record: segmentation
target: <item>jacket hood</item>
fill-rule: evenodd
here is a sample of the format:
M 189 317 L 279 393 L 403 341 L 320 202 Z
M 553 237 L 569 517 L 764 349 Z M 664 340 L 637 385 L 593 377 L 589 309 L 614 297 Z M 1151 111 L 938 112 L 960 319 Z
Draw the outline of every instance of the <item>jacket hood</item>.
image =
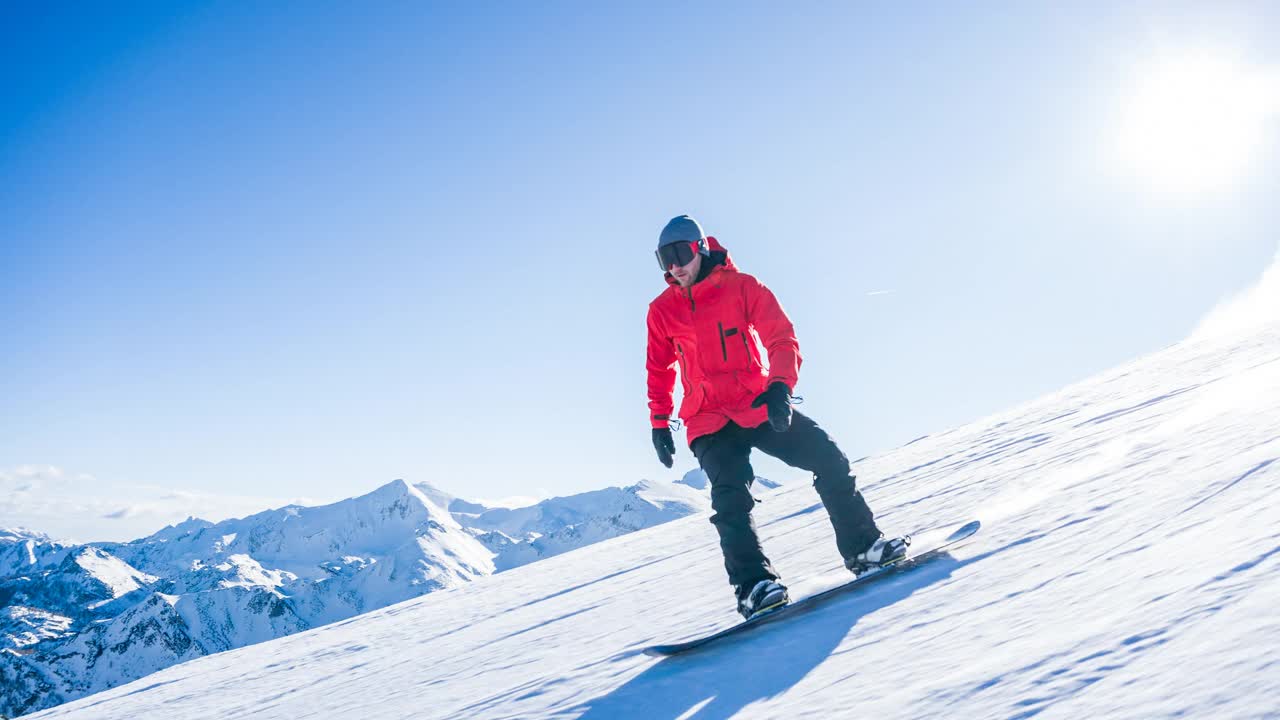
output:
M 719 267 L 729 271 L 738 271 L 727 249 L 723 247 L 715 237 L 707 235 L 708 248 L 710 252 L 709 257 L 703 259 L 703 269 L 698 282 L 705 279 Z M 678 288 L 678 284 L 669 273 L 664 273 L 664 279 L 668 285 Z

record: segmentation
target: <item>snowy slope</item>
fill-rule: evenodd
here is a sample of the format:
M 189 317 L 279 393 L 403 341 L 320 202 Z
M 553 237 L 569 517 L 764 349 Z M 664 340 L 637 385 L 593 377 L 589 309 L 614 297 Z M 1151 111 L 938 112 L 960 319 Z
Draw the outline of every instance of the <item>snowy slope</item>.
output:
M 643 645 L 707 631 L 734 620 L 713 531 L 703 515 L 693 516 L 287 638 L 195 660 L 133 683 L 35 715 L 42 718 L 530 718 L 622 718 L 857 717 L 1273 717 L 1280 704 L 1280 344 L 1280 328 L 1189 341 L 1008 412 L 920 440 L 856 466 L 863 488 L 886 529 L 912 530 L 978 515 L 985 529 L 953 556 L 698 654 L 657 661 L 638 653 Z M 767 549 L 796 592 L 804 592 L 841 578 L 829 524 L 810 486 L 785 486 L 756 511 Z

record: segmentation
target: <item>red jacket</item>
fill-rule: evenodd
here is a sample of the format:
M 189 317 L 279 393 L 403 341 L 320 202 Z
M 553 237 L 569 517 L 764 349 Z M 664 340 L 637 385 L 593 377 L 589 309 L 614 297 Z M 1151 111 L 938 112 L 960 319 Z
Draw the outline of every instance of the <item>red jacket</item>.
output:
M 650 303 L 648 314 L 647 368 L 649 405 L 652 428 L 666 427 L 672 413 L 676 367 L 680 369 L 684 396 L 679 416 L 687 428 L 687 442 L 723 428 L 730 420 L 744 427 L 755 427 L 767 421 L 766 407 L 750 408 L 751 402 L 775 380 L 795 389 L 801 358 L 793 326 L 771 291 L 751 275 L 740 272 L 715 238 L 707 237 L 712 256 L 702 261 L 716 263 L 703 279 L 685 290 L 667 273 L 668 288 Z

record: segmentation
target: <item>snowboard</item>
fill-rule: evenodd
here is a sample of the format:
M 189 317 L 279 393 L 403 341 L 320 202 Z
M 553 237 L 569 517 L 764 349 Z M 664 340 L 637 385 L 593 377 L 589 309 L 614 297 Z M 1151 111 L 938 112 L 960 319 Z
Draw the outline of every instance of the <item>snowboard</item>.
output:
M 943 554 L 949 549 L 973 536 L 981 527 L 981 521 L 973 520 L 963 524 L 928 530 L 914 537 L 907 556 L 894 562 L 866 571 L 837 586 L 798 599 L 788 604 L 759 613 L 744 621 L 711 634 L 681 642 L 651 646 L 644 649 L 644 654 L 660 657 L 676 655 L 784 618 L 837 596 L 865 586 L 876 580 L 902 572 Z

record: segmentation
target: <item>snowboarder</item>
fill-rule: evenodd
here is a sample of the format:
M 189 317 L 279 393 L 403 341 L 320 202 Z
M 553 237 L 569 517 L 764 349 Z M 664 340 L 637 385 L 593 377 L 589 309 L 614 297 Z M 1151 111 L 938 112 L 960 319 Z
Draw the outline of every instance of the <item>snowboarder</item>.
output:
M 846 456 L 815 422 L 791 407 L 801 359 L 794 327 L 771 291 L 753 276 L 739 271 L 726 250 L 689 215 L 672 218 L 660 233 L 656 254 L 668 287 L 649 305 L 647 351 L 648 392 L 653 445 L 662 464 L 672 468 L 675 447 L 671 429 L 675 376 L 679 366 L 684 395 L 679 417 L 687 431 L 688 444 L 711 483 L 712 523 L 717 529 L 730 584 L 735 587 L 738 611 L 746 618 L 789 602 L 787 590 L 762 549 L 751 514 L 755 501 L 749 489 L 755 475 L 748 458 L 753 447 L 794 466 L 814 473 L 814 484 L 834 527 L 837 547 L 847 568 L 856 573 L 906 555 L 908 538 L 884 538 L 857 487 Z

